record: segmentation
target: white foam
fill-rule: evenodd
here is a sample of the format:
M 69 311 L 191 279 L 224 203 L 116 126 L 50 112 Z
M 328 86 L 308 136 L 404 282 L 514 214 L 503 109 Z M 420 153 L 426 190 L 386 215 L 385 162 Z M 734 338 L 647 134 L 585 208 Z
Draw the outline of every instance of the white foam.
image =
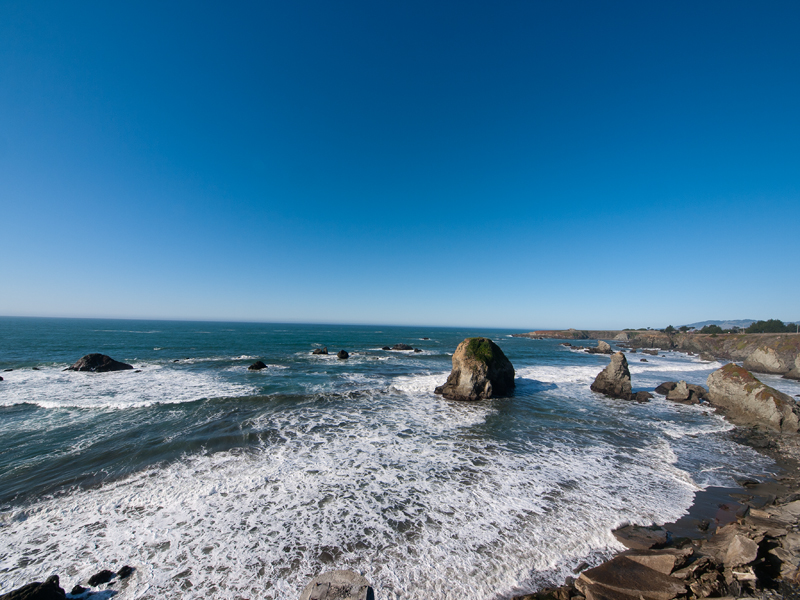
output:
M 28 403 L 48 408 L 126 408 L 148 406 L 158 403 L 166 404 L 188 402 L 206 398 L 245 396 L 256 392 L 256 387 L 227 381 L 214 372 L 196 372 L 164 365 L 151 364 L 143 366 L 140 373 L 130 370 L 106 373 L 63 371 L 63 367 L 43 367 L 38 370 L 18 370 L 8 373 L 0 400 L 0 405 L 5 406 Z

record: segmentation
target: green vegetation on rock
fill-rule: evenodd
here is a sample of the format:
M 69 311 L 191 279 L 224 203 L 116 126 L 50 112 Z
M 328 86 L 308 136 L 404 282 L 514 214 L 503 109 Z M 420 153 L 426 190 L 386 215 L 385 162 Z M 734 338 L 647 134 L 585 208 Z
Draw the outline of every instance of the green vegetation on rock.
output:
M 481 361 L 487 364 L 491 362 L 494 358 L 490 340 L 477 337 L 479 338 L 470 338 L 467 347 L 468 354 Z

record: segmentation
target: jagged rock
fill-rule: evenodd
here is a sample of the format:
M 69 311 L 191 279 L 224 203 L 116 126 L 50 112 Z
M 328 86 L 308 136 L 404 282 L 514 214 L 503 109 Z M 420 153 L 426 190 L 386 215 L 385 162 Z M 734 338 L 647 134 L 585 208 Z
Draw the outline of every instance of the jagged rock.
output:
M 135 569 L 130 566 L 126 565 L 122 567 L 117 571 L 117 576 L 121 579 L 125 579 L 133 573 Z
M 340 350 L 337 354 L 337 358 L 342 360 L 350 358 L 349 357 L 349 353 L 344 350 Z
M 690 388 L 685 381 L 681 380 L 676 385 L 674 388 L 667 392 L 666 399 L 668 400 L 685 404 L 700 404 L 701 398 L 696 390 Z
M 414 348 L 414 353 L 421 353 L 422 351 L 422 350 L 418 348 Z
M 764 384 L 742 367 L 730 363 L 710 374 L 708 378 L 708 398 L 711 403 L 727 410 L 736 418 L 750 424 L 763 424 L 782 432 L 797 432 L 800 427 L 800 412 L 793 398 Z
M 624 552 L 624 556 L 647 567 L 659 572 L 667 575 L 671 574 L 674 570 L 682 568 L 693 554 L 693 549 L 689 547 L 679 549 L 643 550 L 633 550 Z
M 105 372 L 133 369 L 131 365 L 117 361 L 106 355 L 97 353 L 93 353 L 84 356 L 71 366 L 64 370 L 80 371 Z
M 513 366 L 500 347 L 487 338 L 468 338 L 461 342 L 454 353 L 452 359 L 453 368 L 445 384 L 436 388 L 435 393 L 440 394 L 449 399 L 458 400 L 475 400 L 507 396 L 511 394 L 515 387 L 515 372 Z
M 268 367 L 267 366 L 264 362 L 259 360 L 248 366 L 248 370 L 259 370 L 263 369 Z
M 314 355 L 327 355 L 328 351 L 327 347 L 322 347 L 324 348 L 317 348 L 312 351 L 313 356 Z
M 590 387 L 591 390 L 612 397 L 627 400 L 631 399 L 631 378 L 626 358 L 622 352 L 618 352 L 612 355 L 609 365 L 602 371 L 597 376 L 595 380 Z
M 746 357 L 743 363 L 743 367 L 752 372 L 779 374 L 787 372 L 789 368 L 778 354 L 775 349 L 768 347 L 757 347 L 750 355 Z
M 588 348 L 586 352 L 593 354 L 612 354 L 613 352 L 611 346 L 606 342 L 602 340 L 598 340 L 597 347 L 593 348 Z
M 670 391 L 674 389 L 677 385 L 677 382 L 664 382 L 655 388 L 655 392 L 662 395 L 666 395 Z
M 352 571 L 346 570 L 337 570 L 324 573 L 317 576 L 307 585 L 300 596 L 300 600 L 374 600 L 374 592 L 367 579 Z
M 116 574 L 109 570 L 103 570 L 90 577 L 88 584 L 93 587 L 102 584 L 107 583 L 113 579 Z
M 409 350 L 413 350 L 413 347 L 407 344 L 402 343 L 398 343 L 391 347 L 391 350 L 404 351 Z
M 612 532 L 616 539 L 626 547 L 635 550 L 647 550 L 658 547 L 664 546 L 668 540 L 668 534 L 666 530 L 661 527 L 655 526 L 646 527 L 633 525 L 629 525 L 617 529 Z
M 586 596 L 587 600 L 591 598 L 604 598 L 609 600 L 625 598 L 647 600 L 670 600 L 686 592 L 686 585 L 678 579 L 669 576 L 641 564 L 625 556 L 619 556 L 595 568 L 582 573 L 576 582 L 576 588 Z
M 25 585 L 0 596 L 0 600 L 64 600 L 66 596 L 65 591 L 59 586 L 59 578 L 56 574 L 47 578 L 45 582 L 33 582 Z

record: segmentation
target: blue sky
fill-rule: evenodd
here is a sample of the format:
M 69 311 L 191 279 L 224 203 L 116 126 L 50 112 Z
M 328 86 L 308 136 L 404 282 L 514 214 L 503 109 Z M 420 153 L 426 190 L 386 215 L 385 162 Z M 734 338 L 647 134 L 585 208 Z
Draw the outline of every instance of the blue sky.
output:
M 484 326 L 517 328 L 662 326 L 719 318 L 800 319 L 800 35 L 800 2 L 374 2 L 358 2 L 161 3 L 7 2 L 0 4 L 0 314 L 13 315 Z

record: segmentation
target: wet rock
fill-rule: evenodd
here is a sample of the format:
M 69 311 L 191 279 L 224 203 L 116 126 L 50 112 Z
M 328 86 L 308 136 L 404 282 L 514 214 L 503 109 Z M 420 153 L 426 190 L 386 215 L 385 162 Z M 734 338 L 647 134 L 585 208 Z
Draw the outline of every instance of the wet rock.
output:
M 107 583 L 115 577 L 115 573 L 109 570 L 103 570 L 90 577 L 88 584 L 92 587 Z
M 414 353 L 421 353 L 422 351 L 422 350 L 418 348 L 414 348 Z
M 121 579 L 125 579 L 129 577 L 133 573 L 135 569 L 130 566 L 126 565 L 122 567 L 117 571 L 117 577 Z
M 647 550 L 662 547 L 667 544 L 668 538 L 668 532 L 660 526 L 652 526 L 646 527 L 634 525 L 629 525 L 615 530 L 612 533 L 617 540 L 629 549 L 638 550 Z
M 471 401 L 496 397 L 510 396 L 515 387 L 515 370 L 499 346 L 489 339 L 479 337 L 468 338 L 461 342 L 454 353 L 452 359 L 453 368 L 445 384 L 436 388 L 435 393 L 440 394 L 449 399 Z
M 25 585 L 0 596 L 0 600 L 64 600 L 66 596 L 65 591 L 59 586 L 59 578 L 56 574 L 47 578 L 45 582 L 33 582 Z
M 1 375 L 0 377 L 0 381 L 3 381 L 3 377 Z
M 413 347 L 407 344 L 402 343 L 398 343 L 391 347 L 391 350 L 402 351 L 413 350 Z
M 641 360 L 640 358 L 640 362 L 650 362 L 646 359 L 642 358 Z
M 627 400 L 631 399 L 631 378 L 626 358 L 622 352 L 618 352 L 613 354 L 609 365 L 602 371 L 597 376 L 595 380 L 590 387 L 592 391 L 604 394 L 611 397 Z
M 264 362 L 259 360 L 248 366 L 248 370 L 259 370 L 263 369 L 268 367 L 267 366 Z
M 424 340 L 428 340 L 431 338 L 427 337 L 424 337 L 420 339 Z
M 713 404 L 725 409 L 741 422 L 748 424 L 762 424 L 782 432 L 797 432 L 800 427 L 800 411 L 795 401 L 790 396 L 763 384 L 748 371 L 732 363 L 730 363 L 710 374 L 708 378 L 708 400 Z
M 374 600 L 374 592 L 368 581 L 363 577 L 352 571 L 346 570 L 337 570 L 324 573 L 313 578 L 311 582 L 307 585 L 300 596 L 300 600 Z
M 347 359 L 349 358 L 349 354 L 348 352 L 344 350 L 340 350 L 337 354 L 337 358 L 342 360 Z
M 133 369 L 131 365 L 117 361 L 106 355 L 97 353 L 93 353 L 84 356 L 65 370 L 79 371 L 106 372 Z
M 639 391 L 632 395 L 631 399 L 637 402 L 647 402 L 654 397 L 652 394 L 646 391 Z
M 14 370 L 13 368 L 7 368 L 9 369 L 4 369 L 4 372 L 10 372 Z
M 677 385 L 677 382 L 664 382 L 655 388 L 655 392 L 662 395 L 666 395 L 670 391 L 674 389 Z
M 667 392 L 666 399 L 672 401 L 685 404 L 700 404 L 701 399 L 697 392 L 689 387 L 685 381 L 680 380 L 673 389 Z
M 88 589 L 90 588 L 84 588 L 83 586 L 79 585 L 75 585 L 70 592 L 70 594 L 74 596 L 76 595 L 80 595 L 90 590 Z
M 312 351 L 313 356 L 314 355 L 327 355 L 328 351 L 327 347 L 323 347 L 321 348 L 317 348 Z
M 383 346 L 382 349 L 382 350 L 387 351 L 391 350 L 391 347 L 387 346 Z

